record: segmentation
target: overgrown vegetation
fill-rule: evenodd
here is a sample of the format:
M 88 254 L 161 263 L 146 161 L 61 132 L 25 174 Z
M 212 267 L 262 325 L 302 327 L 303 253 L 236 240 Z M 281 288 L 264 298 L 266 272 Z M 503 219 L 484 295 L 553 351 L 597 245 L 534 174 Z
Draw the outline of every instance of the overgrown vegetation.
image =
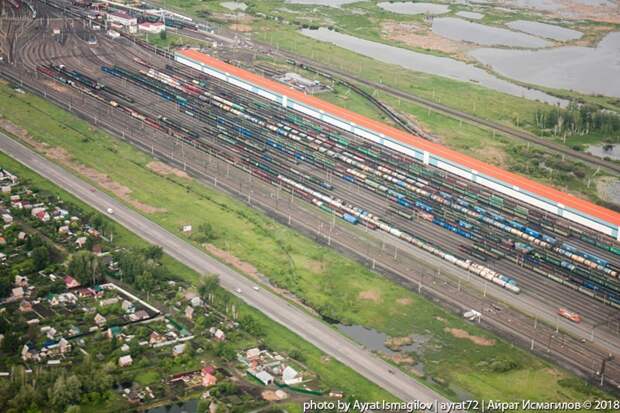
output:
M 578 104 L 572 101 L 569 106 L 565 109 L 557 107 L 547 110 L 537 109 L 534 115 L 534 121 L 536 125 L 540 130 L 553 136 L 582 135 L 586 135 L 596 133 L 604 134 L 607 141 L 614 142 L 620 142 L 620 117 L 617 113 L 606 110 L 602 110 L 597 106 L 585 104 Z

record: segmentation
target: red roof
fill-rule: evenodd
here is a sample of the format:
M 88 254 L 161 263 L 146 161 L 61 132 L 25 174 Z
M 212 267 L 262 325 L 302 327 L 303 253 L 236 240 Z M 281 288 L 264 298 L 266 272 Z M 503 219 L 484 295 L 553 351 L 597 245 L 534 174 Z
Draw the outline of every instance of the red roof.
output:
M 550 200 L 560 203 L 565 206 L 615 225 L 620 225 L 620 214 L 608 209 L 524 177 L 507 171 L 498 167 L 485 163 L 436 143 L 428 141 L 415 135 L 408 133 L 317 98 L 303 93 L 248 71 L 226 63 L 198 51 L 187 49 L 179 52 L 184 56 L 243 79 L 263 88 L 285 95 L 290 98 L 368 129 L 385 135 L 404 143 L 428 152 L 455 163 L 475 170 L 480 173 L 520 188 L 520 189 Z

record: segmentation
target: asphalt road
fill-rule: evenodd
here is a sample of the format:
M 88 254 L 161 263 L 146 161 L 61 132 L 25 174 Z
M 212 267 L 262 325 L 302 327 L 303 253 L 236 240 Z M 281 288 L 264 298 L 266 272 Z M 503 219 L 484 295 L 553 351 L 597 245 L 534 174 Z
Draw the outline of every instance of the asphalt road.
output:
M 149 242 L 161 246 L 167 254 L 202 274 L 209 273 L 217 274 L 223 287 L 233 292 L 248 304 L 256 308 L 275 321 L 283 325 L 334 358 L 350 367 L 369 380 L 385 389 L 404 401 L 418 400 L 425 403 L 446 402 L 445 398 L 396 369 L 319 320 L 299 309 L 280 297 L 264 289 L 257 291 L 253 289 L 254 283 L 239 273 L 229 268 L 183 240 L 62 168 L 0 132 L 0 150 L 113 219 Z M 108 207 L 114 210 L 113 214 L 107 214 Z

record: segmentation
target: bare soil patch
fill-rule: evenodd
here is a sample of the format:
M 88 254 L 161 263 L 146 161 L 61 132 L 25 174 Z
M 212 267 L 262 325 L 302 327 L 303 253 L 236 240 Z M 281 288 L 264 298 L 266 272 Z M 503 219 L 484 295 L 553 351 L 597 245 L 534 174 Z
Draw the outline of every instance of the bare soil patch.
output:
M 393 351 L 400 351 L 401 347 L 409 345 L 413 343 L 413 339 L 411 337 L 405 336 L 403 337 L 390 337 L 386 339 L 384 343 L 386 347 Z
M 400 354 L 396 354 L 391 356 L 392 361 L 393 361 L 398 365 L 406 365 L 410 366 L 415 364 L 415 360 L 412 356 Z
M 413 303 L 412 299 L 406 297 L 404 298 L 397 299 L 397 303 L 403 305 L 409 305 Z
M 458 338 L 467 339 L 478 345 L 483 346 L 492 346 L 496 344 L 496 340 L 492 339 L 488 339 L 483 337 L 470 335 L 467 331 L 461 329 L 453 328 L 446 328 L 445 331 L 450 332 L 453 336 Z
M 381 298 L 380 294 L 378 291 L 374 290 L 365 290 L 367 291 L 362 291 L 358 294 L 358 298 L 364 300 L 372 301 L 375 302 L 379 302 Z
M 252 32 L 253 29 L 252 26 L 251 26 L 247 24 L 243 24 L 239 23 L 240 24 L 232 24 L 229 26 L 231 30 L 239 32 L 247 33 L 248 32 Z
M 189 175 L 185 172 L 179 169 L 170 166 L 162 162 L 158 161 L 152 161 L 147 164 L 148 168 L 157 174 L 165 176 L 172 175 L 182 178 L 189 179 Z
M 223 261 L 227 264 L 232 266 L 236 269 L 254 278 L 259 279 L 259 274 L 257 269 L 252 265 L 246 262 L 241 260 L 228 252 L 221 249 L 212 244 L 206 243 L 208 244 L 203 244 L 204 247 L 209 253 Z
M 400 42 L 408 46 L 439 51 L 450 54 L 454 54 L 458 57 L 464 60 L 472 60 L 466 57 L 466 53 L 473 47 L 464 43 L 444 38 L 433 33 L 430 29 L 419 24 L 391 21 L 386 21 L 381 24 L 382 35 L 387 39 Z

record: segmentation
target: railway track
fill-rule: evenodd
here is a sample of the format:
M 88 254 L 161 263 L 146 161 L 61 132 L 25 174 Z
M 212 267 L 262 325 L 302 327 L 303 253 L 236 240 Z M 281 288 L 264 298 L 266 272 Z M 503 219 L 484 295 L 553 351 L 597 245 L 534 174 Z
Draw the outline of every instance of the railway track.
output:
M 142 105 L 147 105 L 150 112 L 154 113 L 164 110 L 168 113 L 174 114 L 174 119 L 185 122 L 193 126 L 197 127 L 201 124 L 195 120 L 184 115 L 176 113 L 176 106 L 167 102 L 162 102 L 157 105 L 152 105 L 156 100 L 146 92 L 131 87 L 133 93 L 140 98 Z M 89 51 L 84 50 L 80 50 L 79 54 L 73 58 L 68 57 L 61 59 L 69 65 L 74 65 L 90 75 L 101 74 L 98 70 L 98 66 L 102 64 L 102 59 L 91 51 L 89 47 Z M 340 190 L 343 195 L 351 198 L 356 203 L 373 205 L 378 211 L 385 208 L 385 204 L 383 201 L 379 202 L 374 195 L 361 191 L 359 187 L 353 186 L 346 183 L 340 186 Z M 457 239 L 454 235 L 450 234 L 442 236 L 438 235 L 437 228 L 423 222 L 422 223 L 402 224 L 406 227 L 416 231 L 422 231 L 426 236 L 439 243 L 450 243 Z M 125 64 L 135 69 L 139 67 L 130 57 L 134 56 L 136 51 L 126 53 L 124 48 L 119 48 L 119 52 L 122 49 L 121 56 Z M 61 54 L 51 52 L 49 55 L 44 47 L 37 52 L 42 54 L 35 59 L 31 59 L 30 64 L 36 64 L 37 59 L 45 59 L 49 61 L 50 56 L 57 56 Z M 108 112 L 115 121 L 127 128 L 134 128 L 136 127 L 122 120 L 123 116 L 117 115 L 114 111 Z M 559 300 L 563 296 L 562 289 L 552 287 L 546 289 L 547 293 L 552 292 Z M 97 103 L 95 104 L 86 106 L 94 113 L 101 113 L 101 109 L 94 109 L 101 104 Z M 105 80 L 115 87 L 119 87 L 123 84 L 110 78 Z M 218 87 L 229 92 L 234 92 L 234 90 L 220 84 Z M 143 148 L 148 148 L 149 137 L 143 140 Z M 166 63 L 158 60 L 157 63 L 161 69 Z M 403 259 L 407 252 L 401 252 L 399 259 Z M 529 274 L 534 284 L 536 275 Z M 463 299 L 463 305 L 467 306 L 468 299 Z M 595 355 L 590 354 L 591 357 L 600 357 L 599 352 Z M 221 146 L 215 146 L 219 150 L 224 150 L 225 148 Z M 341 233 L 350 236 L 351 232 L 346 231 Z M 544 294 L 546 290 L 541 288 L 539 294 Z M 597 318 L 598 321 L 602 321 L 606 316 Z M 579 295 L 579 299 L 575 298 L 576 302 L 584 298 Z M 79 40 L 77 44 L 84 45 L 83 41 Z M 270 193 L 267 186 L 264 193 Z M 104 60 L 107 64 L 107 57 L 103 57 Z M 59 96 L 67 95 L 59 92 Z M 543 340 L 542 338 L 538 338 L 536 342 Z M 245 99 L 252 99 L 246 95 Z M 261 181 L 255 181 L 254 185 Z M 160 139 L 165 139 L 163 135 Z M 201 156 L 198 153 L 196 157 Z M 106 42 L 107 40 L 99 41 Z M 71 43 L 68 44 L 75 46 Z
M 551 152 L 603 168 L 616 174 L 620 174 L 620 165 L 583 152 L 573 150 L 563 145 L 544 139 L 525 131 L 517 129 L 467 113 L 433 101 L 389 86 L 364 79 L 341 70 L 335 69 L 310 60 L 304 57 L 282 50 L 270 52 L 281 58 L 294 61 L 298 64 L 302 64 L 319 72 L 326 74 L 335 79 L 340 78 L 386 92 L 392 95 L 415 103 L 451 117 L 497 132 L 516 139 L 543 147 Z M 255 42 L 266 49 L 273 50 L 269 46 Z

